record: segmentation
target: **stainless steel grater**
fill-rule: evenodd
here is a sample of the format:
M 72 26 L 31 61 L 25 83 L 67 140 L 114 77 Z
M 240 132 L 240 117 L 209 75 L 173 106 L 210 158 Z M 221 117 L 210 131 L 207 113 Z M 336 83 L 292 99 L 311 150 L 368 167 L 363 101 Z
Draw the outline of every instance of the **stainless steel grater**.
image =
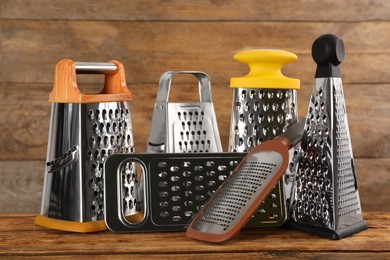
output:
M 231 87 L 233 90 L 233 96 L 231 120 L 229 143 L 228 151 L 237 152 L 246 152 L 265 141 L 271 140 L 280 134 L 297 121 L 297 101 L 296 90 L 300 87 L 299 80 L 284 77 L 280 72 L 282 65 L 295 61 L 297 58 L 295 54 L 288 52 L 279 50 L 259 49 L 240 51 L 233 57 L 239 61 L 248 64 L 250 68 L 249 74 L 243 77 L 231 79 Z M 294 166 L 293 159 L 299 148 L 295 147 L 289 151 L 290 155 L 290 162 L 285 174 L 285 178 L 278 183 L 275 188 L 273 194 L 277 194 L 278 199 L 276 204 L 274 198 L 268 198 L 260 208 L 248 224 L 248 226 L 279 226 L 283 224 L 287 217 L 286 206 L 286 200 L 290 200 L 291 188 L 294 179 L 294 175 L 292 170 Z M 280 210 L 277 214 L 270 214 L 270 208 Z
M 208 242 L 224 242 L 232 238 L 248 222 L 252 215 L 263 201 L 269 194 L 278 181 L 282 176 L 288 164 L 289 159 L 288 150 L 299 142 L 302 136 L 304 121 L 302 120 L 295 124 L 279 136 L 273 140 L 267 141 L 254 148 L 249 154 L 245 156 L 238 166 L 213 195 L 195 217 L 188 226 L 186 233 L 189 237 Z
M 222 150 L 218 128 L 211 96 L 211 90 L 210 81 L 208 75 L 202 72 L 196 71 L 177 71 L 175 72 L 167 72 L 162 75 L 160 79 L 158 93 L 151 124 L 151 128 L 146 151 L 147 153 L 166 152 L 176 153 L 179 152 L 222 152 Z M 198 82 L 200 101 L 199 103 L 169 103 L 168 99 L 171 85 L 172 77 L 179 74 L 192 74 L 197 78 Z
M 317 66 L 315 85 L 311 97 L 299 157 L 292 209 L 292 219 L 289 224 L 299 229 L 333 239 L 340 239 L 358 232 L 367 228 L 367 224 L 363 222 L 355 170 L 344 98 L 342 82 L 338 65 L 344 60 L 344 45 L 342 40 L 336 36 L 327 34 L 320 37 L 313 43 L 312 54 Z
M 103 219 L 104 214 L 103 191 L 104 180 L 103 173 L 103 165 L 107 157 L 116 153 L 134 153 L 134 146 L 130 106 L 128 102 L 132 96 L 126 85 L 124 69 L 121 63 L 114 61 L 107 63 L 96 63 L 74 62 L 70 60 L 62 60 L 57 65 L 54 86 L 50 96 L 50 102 L 52 102 L 51 121 L 48 142 L 47 159 L 40 216 L 35 219 L 36 224 L 55 229 L 79 232 L 86 232 L 102 230 L 106 229 Z M 105 85 L 100 94 L 84 94 L 79 91 L 76 81 L 76 74 L 89 73 L 95 74 L 100 73 L 105 75 Z M 137 194 L 128 194 L 127 200 L 136 201 Z M 131 214 L 137 209 L 135 207 L 126 209 L 126 214 Z M 134 186 L 134 180 L 130 180 L 123 185 Z
M 241 153 L 158 153 L 156 154 L 116 154 L 109 157 L 105 164 L 104 196 L 105 200 L 105 221 L 109 229 L 114 232 L 139 232 L 162 231 L 184 231 L 186 226 L 193 216 L 203 205 L 206 201 L 231 173 L 246 154 Z M 137 173 L 142 174 L 140 179 L 145 182 L 141 184 L 145 187 L 143 195 L 145 199 L 142 212 L 129 216 L 122 213 L 127 206 L 123 199 L 126 195 L 120 188 L 126 180 L 124 175 L 133 165 L 137 165 Z

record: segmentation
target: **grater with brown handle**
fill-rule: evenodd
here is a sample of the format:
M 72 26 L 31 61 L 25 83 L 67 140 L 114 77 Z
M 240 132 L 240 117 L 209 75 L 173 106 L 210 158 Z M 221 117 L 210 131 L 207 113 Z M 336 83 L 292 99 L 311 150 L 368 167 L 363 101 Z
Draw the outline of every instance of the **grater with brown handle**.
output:
M 233 172 L 224 182 L 198 213 L 188 226 L 186 234 L 192 238 L 204 241 L 218 243 L 227 241 L 240 231 L 249 220 L 253 214 L 268 195 L 282 176 L 288 164 L 289 158 L 288 150 L 299 142 L 302 136 L 304 120 L 301 120 L 289 128 L 282 134 L 273 140 L 267 141 L 262 143 L 256 147 L 244 158 Z
M 123 65 L 115 60 L 106 63 L 86 62 L 75 62 L 71 60 L 61 60 L 56 66 L 54 86 L 50 94 L 50 101 L 52 105 L 46 164 L 40 215 L 36 216 L 35 223 L 48 228 L 79 232 L 88 232 L 106 229 L 103 219 L 104 204 L 103 191 L 104 180 L 103 173 L 103 164 L 109 155 L 117 153 L 134 153 L 134 146 L 130 106 L 128 101 L 132 99 L 132 95 L 126 85 Z M 79 90 L 76 80 L 76 74 L 105 74 L 105 81 L 103 89 L 100 93 L 83 93 Z M 136 192 L 125 197 L 127 201 L 136 202 L 138 198 Z M 137 182 L 133 179 L 129 179 L 125 186 L 135 187 Z M 134 207 L 125 209 L 126 214 L 134 214 L 138 209 Z M 128 170 L 133 173 L 133 168 Z

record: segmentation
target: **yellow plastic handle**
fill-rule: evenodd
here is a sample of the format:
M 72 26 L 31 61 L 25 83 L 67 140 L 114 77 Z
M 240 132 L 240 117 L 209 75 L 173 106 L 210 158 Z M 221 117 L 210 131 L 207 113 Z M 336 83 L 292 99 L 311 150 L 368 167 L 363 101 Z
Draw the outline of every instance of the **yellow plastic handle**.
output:
M 245 77 L 231 78 L 230 84 L 231 88 L 265 88 L 288 89 L 300 89 L 300 81 L 297 79 L 285 77 L 281 71 L 282 66 L 297 60 L 297 56 L 293 53 L 281 50 L 263 49 L 253 49 L 239 52 L 233 57 L 237 60 L 248 65 L 250 69 L 249 73 Z
M 112 102 L 125 101 L 132 100 L 132 94 L 127 87 L 126 84 L 125 74 L 123 65 L 119 62 L 114 60 L 109 61 L 117 66 L 117 71 L 101 71 L 101 73 L 105 74 L 105 81 L 103 90 L 99 93 L 87 94 L 82 93 L 77 86 L 76 77 L 76 66 L 74 61 L 67 59 L 65 59 L 58 62 L 56 66 L 54 85 L 50 95 L 49 101 L 59 103 L 89 103 Z

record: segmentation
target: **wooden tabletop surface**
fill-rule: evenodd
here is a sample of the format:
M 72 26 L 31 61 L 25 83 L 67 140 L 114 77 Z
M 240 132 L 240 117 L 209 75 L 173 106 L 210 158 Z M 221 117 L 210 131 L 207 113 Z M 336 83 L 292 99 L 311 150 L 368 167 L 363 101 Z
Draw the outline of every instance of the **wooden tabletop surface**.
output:
M 330 240 L 290 229 L 280 228 L 245 230 L 229 242 L 222 244 L 212 244 L 196 241 L 186 237 L 184 232 L 146 233 L 118 234 L 107 231 L 84 234 L 51 230 L 36 226 L 33 222 L 35 214 L 0 214 L 0 258 L 26 257 L 47 258 L 55 257 L 66 258 L 90 258 L 94 256 L 113 259 L 122 258 L 130 259 L 135 258 L 170 258 L 174 257 L 179 259 L 218 258 L 222 259 L 253 258 L 278 258 L 289 259 L 298 258 L 357 259 L 390 259 L 390 213 L 378 212 L 364 213 L 364 218 L 370 228 L 362 232 L 338 241 Z

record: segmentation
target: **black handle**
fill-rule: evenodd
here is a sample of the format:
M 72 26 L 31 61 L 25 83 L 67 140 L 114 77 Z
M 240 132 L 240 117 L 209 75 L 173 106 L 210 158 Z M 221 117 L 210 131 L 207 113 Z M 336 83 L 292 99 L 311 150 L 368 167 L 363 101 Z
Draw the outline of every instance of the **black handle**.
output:
M 338 66 L 344 59 L 345 52 L 343 40 L 337 36 L 332 34 L 324 34 L 315 40 L 312 47 L 312 56 L 314 60 L 317 64 L 317 68 L 315 78 L 336 77 L 341 77 L 340 70 Z

